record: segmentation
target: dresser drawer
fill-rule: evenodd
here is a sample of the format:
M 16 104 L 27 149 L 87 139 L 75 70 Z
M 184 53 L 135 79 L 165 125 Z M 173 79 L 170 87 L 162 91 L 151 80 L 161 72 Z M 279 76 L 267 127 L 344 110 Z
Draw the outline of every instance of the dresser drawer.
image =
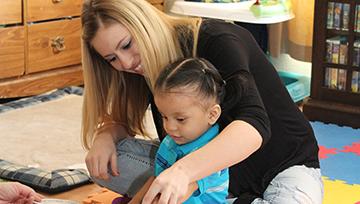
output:
M 164 5 L 163 7 L 164 0 L 146 0 L 153 5 L 153 6 L 162 11 L 164 11 Z
M 163 0 L 147 0 L 149 3 L 154 4 L 161 4 L 165 1 Z
M 19 27 L 0 28 L 0 78 L 5 78 L 17 76 L 22 75 L 24 72 L 25 63 L 24 62 L 24 30 L 23 26 Z
M 164 7 L 163 4 L 152 4 L 153 6 L 161 11 L 164 11 Z
M 36 21 L 45 20 L 63 17 L 72 16 L 80 16 L 81 10 L 82 0 L 27 0 L 27 22 L 31 22 Z
M 70 65 L 79 64 L 81 60 L 80 26 L 80 18 L 69 20 L 62 20 L 28 25 L 28 41 L 27 52 L 28 56 L 27 60 L 27 72 L 29 73 L 41 71 Z
M 22 0 L 0 0 L 1 4 L 0 19 L 0 24 L 8 24 L 21 23 L 22 21 Z

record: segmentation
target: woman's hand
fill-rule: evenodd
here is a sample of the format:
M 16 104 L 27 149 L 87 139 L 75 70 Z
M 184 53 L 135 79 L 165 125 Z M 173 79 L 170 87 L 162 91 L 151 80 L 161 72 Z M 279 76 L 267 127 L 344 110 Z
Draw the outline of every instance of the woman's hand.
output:
M 43 196 L 37 193 L 31 188 L 17 182 L 7 182 L 5 183 L 0 184 L 0 203 L 11 203 L 28 204 L 32 204 L 34 200 L 40 202 L 43 197 Z
M 149 189 L 145 195 L 143 199 L 142 204 L 150 204 L 154 203 L 161 204 L 176 204 L 184 202 L 187 198 L 186 197 L 188 191 L 189 183 L 190 185 L 190 180 L 184 171 L 180 168 L 174 165 L 164 171 L 157 177 L 155 179 L 152 183 Z
M 103 131 L 97 135 L 94 141 L 93 145 L 87 154 L 85 161 L 89 172 L 91 176 L 100 179 L 107 180 L 109 179 L 108 170 L 108 166 L 110 166 L 111 170 L 113 176 L 118 176 L 119 174 L 117 167 L 117 157 L 115 143 L 114 139 L 109 132 Z

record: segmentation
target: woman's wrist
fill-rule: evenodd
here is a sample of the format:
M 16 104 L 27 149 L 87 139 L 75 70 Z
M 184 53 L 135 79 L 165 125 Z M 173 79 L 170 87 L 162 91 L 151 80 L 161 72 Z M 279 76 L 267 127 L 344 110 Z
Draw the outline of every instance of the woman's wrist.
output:
M 188 183 L 189 184 L 195 181 L 195 180 L 192 179 L 191 173 L 191 171 L 192 173 L 191 168 L 187 168 L 187 166 L 180 160 L 176 162 L 175 162 L 173 166 L 171 167 L 175 173 L 174 175 L 180 175 L 184 176 L 182 177 L 187 179 Z

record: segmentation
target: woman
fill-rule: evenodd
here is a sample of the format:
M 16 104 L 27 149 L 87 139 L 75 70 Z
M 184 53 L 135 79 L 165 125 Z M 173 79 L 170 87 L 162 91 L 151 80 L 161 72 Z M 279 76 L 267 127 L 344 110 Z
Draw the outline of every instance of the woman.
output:
M 230 167 L 230 181 L 229 192 L 236 197 L 235 203 L 321 203 L 323 189 L 317 154 L 318 150 L 317 143 L 309 123 L 295 105 L 274 69 L 249 33 L 241 27 L 221 21 L 171 17 L 157 10 L 144 0 L 89 0 L 84 2 L 82 15 L 83 41 L 83 61 L 85 88 L 82 131 L 84 145 L 89 151 L 85 159 L 90 173 L 97 183 L 123 194 L 133 195 L 153 172 L 153 159 L 158 145 L 153 143 L 132 138 L 136 134 L 144 134 L 143 118 L 146 110 L 150 103 L 160 141 L 164 136 L 161 117 L 153 102 L 152 89 L 158 75 L 164 66 L 186 56 L 201 57 L 209 61 L 216 67 L 226 82 L 226 94 L 236 94 L 237 87 L 247 87 L 242 99 L 230 109 L 223 107 L 222 120 L 219 121 L 221 131 L 217 137 L 203 147 L 179 160 L 172 166 L 161 173 L 154 181 L 143 199 L 143 203 L 147 204 L 158 198 L 158 203 L 177 203 L 182 202 L 190 184 L 224 168 Z

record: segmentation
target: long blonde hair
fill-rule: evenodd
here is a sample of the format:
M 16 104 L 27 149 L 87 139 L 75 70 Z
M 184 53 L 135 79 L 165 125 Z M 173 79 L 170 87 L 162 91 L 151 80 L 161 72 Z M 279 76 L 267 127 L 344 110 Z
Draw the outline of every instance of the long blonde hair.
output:
M 166 65 L 175 61 L 185 56 L 196 56 L 197 37 L 201 19 L 195 18 L 184 18 L 172 17 L 163 13 L 144 0 L 85 0 L 83 7 L 81 16 L 83 33 L 82 38 L 82 63 L 84 71 L 84 84 L 85 82 L 83 113 L 82 130 L 82 139 L 83 145 L 87 150 L 91 147 L 98 124 L 103 122 L 104 117 L 109 117 L 111 121 L 122 123 L 129 135 L 144 134 L 144 130 L 143 119 L 148 106 L 152 88 L 160 72 Z M 144 77 L 115 70 L 94 50 L 90 43 L 101 25 L 110 25 L 118 22 L 128 29 L 137 44 L 143 67 L 145 72 Z

